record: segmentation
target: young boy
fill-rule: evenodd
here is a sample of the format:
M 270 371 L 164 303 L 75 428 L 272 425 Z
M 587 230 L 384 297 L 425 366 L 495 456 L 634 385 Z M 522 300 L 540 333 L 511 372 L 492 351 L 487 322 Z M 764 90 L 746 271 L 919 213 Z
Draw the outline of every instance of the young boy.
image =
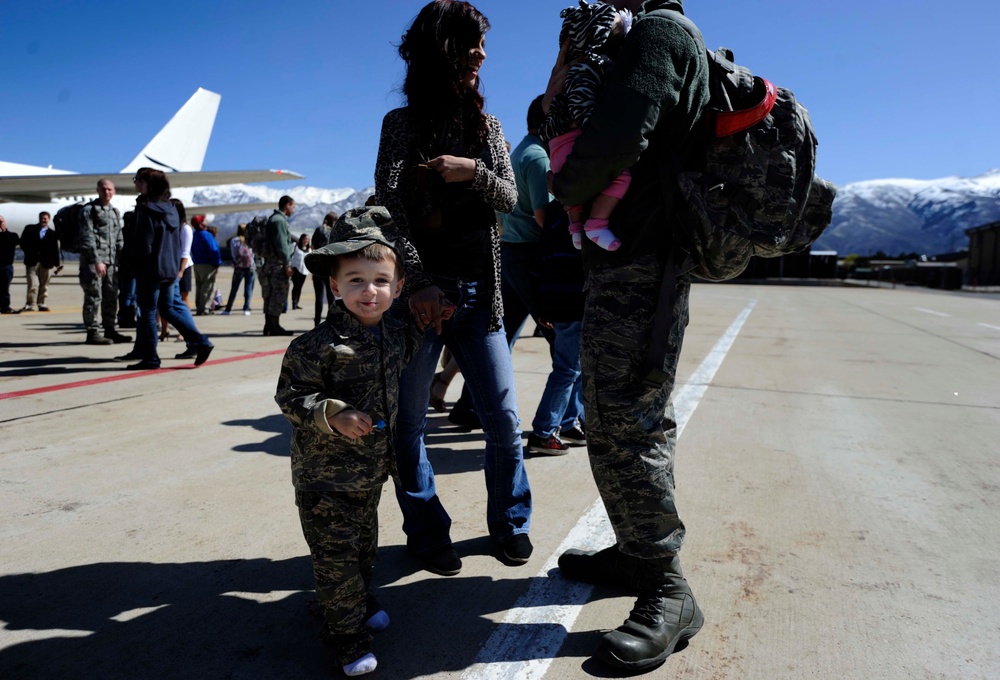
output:
M 399 373 L 415 353 L 423 334 L 415 326 L 384 315 L 403 289 L 402 264 L 392 220 L 384 207 L 367 207 L 349 210 L 334 224 L 329 245 L 308 254 L 304 262 L 312 274 L 328 278 L 337 300 L 323 323 L 292 341 L 283 359 L 275 400 L 294 427 L 291 444 L 291 467 L 300 519 L 313 562 L 317 596 L 325 619 L 323 637 L 338 656 L 346 675 L 353 676 L 374 671 L 377 662 L 371 651 L 372 633 L 384 629 L 390 621 L 371 593 L 378 527 L 377 510 L 383 482 L 396 471 L 391 446 L 396 417 Z

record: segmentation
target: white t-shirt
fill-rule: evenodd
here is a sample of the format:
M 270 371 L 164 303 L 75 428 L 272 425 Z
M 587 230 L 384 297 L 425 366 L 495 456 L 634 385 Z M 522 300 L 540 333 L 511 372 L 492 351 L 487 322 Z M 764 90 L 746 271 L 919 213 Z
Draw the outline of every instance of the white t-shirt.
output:
M 186 222 L 181 224 L 181 258 L 186 258 L 186 269 L 192 266 L 193 262 L 191 258 L 191 247 L 193 240 L 193 228 Z

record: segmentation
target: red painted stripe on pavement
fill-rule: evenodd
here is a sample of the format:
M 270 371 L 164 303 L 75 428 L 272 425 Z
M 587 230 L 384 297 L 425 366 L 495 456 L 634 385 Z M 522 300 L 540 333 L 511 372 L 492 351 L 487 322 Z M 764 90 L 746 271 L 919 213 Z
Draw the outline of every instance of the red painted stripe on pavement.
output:
M 38 388 L 4 393 L 0 393 L 0 400 L 34 395 L 57 391 L 113 382 L 153 375 L 162 374 L 166 371 L 179 370 L 188 370 L 196 368 L 202 368 L 189 365 L 178 366 L 154 370 L 130 371 L 124 374 L 67 383 Z M 207 361 L 202 367 L 211 364 L 220 364 L 264 357 L 285 353 L 286 349 L 280 349 Z

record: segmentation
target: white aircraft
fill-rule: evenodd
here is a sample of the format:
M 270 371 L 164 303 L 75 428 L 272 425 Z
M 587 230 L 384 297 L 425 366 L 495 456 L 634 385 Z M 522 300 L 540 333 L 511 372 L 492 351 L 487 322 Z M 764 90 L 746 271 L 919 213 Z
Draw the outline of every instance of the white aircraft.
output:
M 199 88 L 135 158 L 118 173 L 98 174 L 78 174 L 67 171 L 0 161 L 0 215 L 4 216 L 9 229 L 20 232 L 26 224 L 38 223 L 38 214 L 44 211 L 54 215 L 61 207 L 77 202 L 88 201 L 96 197 L 96 183 L 103 178 L 111 179 L 117 188 L 113 203 L 122 212 L 133 209 L 135 192 L 132 179 L 136 170 L 142 167 L 151 167 L 168 172 L 172 195 L 184 202 L 188 215 L 269 210 L 277 206 L 272 203 L 196 206 L 192 205 L 193 187 L 303 179 L 301 175 L 284 170 L 228 171 L 201 171 L 202 166 L 221 98 L 219 94 Z

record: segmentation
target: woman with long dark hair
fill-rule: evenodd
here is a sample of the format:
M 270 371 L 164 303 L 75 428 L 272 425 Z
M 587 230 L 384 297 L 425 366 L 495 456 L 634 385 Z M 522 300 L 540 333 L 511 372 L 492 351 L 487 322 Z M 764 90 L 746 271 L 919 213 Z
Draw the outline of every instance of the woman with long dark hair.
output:
M 486 57 L 484 36 L 491 26 L 485 17 L 468 2 L 437 0 L 424 6 L 402 38 L 398 51 L 407 67 L 403 91 L 407 106 L 389 112 L 384 118 L 375 175 L 376 199 L 389 210 L 402 235 L 409 311 L 426 333 L 422 349 L 402 374 L 396 437 L 398 472 L 397 498 L 402 509 L 408 549 L 433 573 L 457 575 L 462 565 L 450 537 L 451 520 L 436 493 L 433 470 L 427 458 L 424 437 L 429 390 L 442 347 L 449 347 L 469 387 L 487 439 L 484 461 L 487 490 L 487 527 L 506 563 L 523 564 L 531 554 L 530 529 L 531 497 L 524 463 L 511 360 L 502 325 L 499 242 L 495 211 L 510 212 L 516 200 L 516 189 L 500 122 L 484 111 L 478 72 Z
M 127 366 L 128 369 L 148 370 L 160 368 L 160 360 L 157 353 L 157 311 L 165 322 L 174 325 L 187 343 L 188 349 L 194 351 L 195 366 L 204 364 L 213 348 L 212 342 L 195 327 L 188 307 L 180 298 L 178 286 L 178 272 L 181 256 L 181 225 L 177 208 L 170 200 L 170 187 L 166 175 L 161 171 L 144 168 L 135 173 L 134 181 L 139 197 L 137 201 L 133 242 L 129 249 L 130 265 L 136 276 L 136 290 L 139 312 L 135 352 L 140 362 Z

